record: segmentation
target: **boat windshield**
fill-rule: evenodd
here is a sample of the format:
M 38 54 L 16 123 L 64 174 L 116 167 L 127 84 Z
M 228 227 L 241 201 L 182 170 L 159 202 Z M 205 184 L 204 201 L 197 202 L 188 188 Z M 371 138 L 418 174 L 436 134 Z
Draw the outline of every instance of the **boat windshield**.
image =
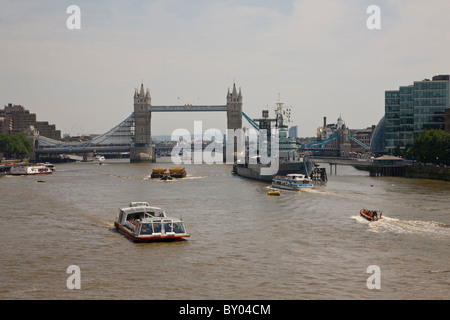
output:
M 142 223 L 140 234 L 145 235 L 150 235 L 154 233 L 162 233 L 162 230 L 164 230 L 164 233 L 185 233 L 185 231 L 184 226 L 182 222 L 174 222 L 170 221 L 170 222 L 165 221 L 161 224 L 159 221 L 157 222 Z
M 185 231 L 184 226 L 182 222 L 174 222 L 173 225 L 173 232 L 178 233 L 185 233 Z

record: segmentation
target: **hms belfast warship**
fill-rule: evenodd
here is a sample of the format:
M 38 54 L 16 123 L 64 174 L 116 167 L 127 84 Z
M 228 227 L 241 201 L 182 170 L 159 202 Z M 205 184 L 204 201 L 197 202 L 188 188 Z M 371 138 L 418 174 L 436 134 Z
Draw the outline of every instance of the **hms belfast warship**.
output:
M 314 169 L 314 162 L 310 161 L 306 155 L 298 151 L 298 146 L 295 138 L 288 138 L 288 126 L 284 124 L 284 118 L 286 114 L 290 114 L 290 110 L 286 111 L 282 103 L 278 102 L 275 112 L 277 118 L 273 119 L 269 119 L 268 110 L 263 110 L 262 115 L 262 119 L 251 119 L 244 115 L 249 122 L 254 126 L 257 131 L 267 130 L 267 137 L 270 137 L 273 130 L 272 123 L 275 122 L 275 128 L 279 133 L 279 162 L 278 171 L 274 174 L 267 174 L 261 169 L 265 168 L 269 169 L 270 164 L 261 164 L 258 156 L 254 164 L 250 163 L 248 148 L 246 148 L 245 160 L 244 163 L 235 163 L 233 167 L 233 172 L 240 176 L 253 179 L 271 182 L 274 176 L 279 175 L 285 175 L 293 173 L 300 173 L 309 178 Z

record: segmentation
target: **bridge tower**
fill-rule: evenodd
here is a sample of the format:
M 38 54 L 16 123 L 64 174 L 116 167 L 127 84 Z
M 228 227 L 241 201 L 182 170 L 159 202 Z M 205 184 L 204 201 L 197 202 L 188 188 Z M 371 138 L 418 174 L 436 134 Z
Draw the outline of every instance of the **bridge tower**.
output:
M 243 106 L 242 98 L 241 87 L 238 94 L 237 92 L 235 84 L 233 84 L 233 88 L 231 94 L 229 88 L 227 95 L 227 129 L 242 129 L 242 104 Z
M 151 98 L 149 90 L 145 91 L 144 88 L 143 83 L 141 83 L 140 92 L 135 88 L 134 99 L 135 139 L 130 151 L 130 162 L 156 162 L 155 150 L 152 145 L 151 132 Z

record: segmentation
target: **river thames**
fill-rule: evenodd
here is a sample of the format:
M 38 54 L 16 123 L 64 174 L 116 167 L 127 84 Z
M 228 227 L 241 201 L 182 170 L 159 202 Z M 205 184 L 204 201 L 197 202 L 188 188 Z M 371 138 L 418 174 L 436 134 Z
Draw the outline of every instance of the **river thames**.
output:
M 153 168 L 176 167 L 172 163 L 131 164 L 126 160 L 107 160 L 103 166 L 94 162 L 57 164 L 54 174 L 43 176 L 5 176 L 0 178 L 1 227 L 1 274 L 0 299 L 273 299 L 277 300 L 324 299 L 450 299 L 450 182 L 387 177 L 370 177 L 367 172 L 344 166 L 337 166 L 337 175 L 329 175 L 328 183 L 308 191 L 282 191 L 280 197 L 268 196 L 268 183 L 250 180 L 232 174 L 232 165 L 184 165 L 188 174 L 186 178 L 166 182 L 149 178 Z M 128 206 L 130 201 L 145 201 L 166 210 L 168 216 L 182 217 L 190 237 L 184 242 L 135 244 L 115 229 L 113 223 L 119 208 Z M 80 267 L 81 289 L 67 288 L 67 268 L 73 265 Z M 382 210 L 386 219 L 370 223 L 358 216 L 362 207 Z M 372 265 L 380 268 L 380 289 L 368 289 L 367 281 L 371 274 L 366 271 Z M 46 183 L 37 183 L 42 178 Z

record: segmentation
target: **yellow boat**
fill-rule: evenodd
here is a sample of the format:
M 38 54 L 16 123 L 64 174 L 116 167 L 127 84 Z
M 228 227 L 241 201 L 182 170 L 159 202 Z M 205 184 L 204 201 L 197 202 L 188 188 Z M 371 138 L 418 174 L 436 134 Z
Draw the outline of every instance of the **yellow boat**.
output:
M 270 190 L 272 191 L 268 191 L 268 195 L 280 196 L 280 191 Z

